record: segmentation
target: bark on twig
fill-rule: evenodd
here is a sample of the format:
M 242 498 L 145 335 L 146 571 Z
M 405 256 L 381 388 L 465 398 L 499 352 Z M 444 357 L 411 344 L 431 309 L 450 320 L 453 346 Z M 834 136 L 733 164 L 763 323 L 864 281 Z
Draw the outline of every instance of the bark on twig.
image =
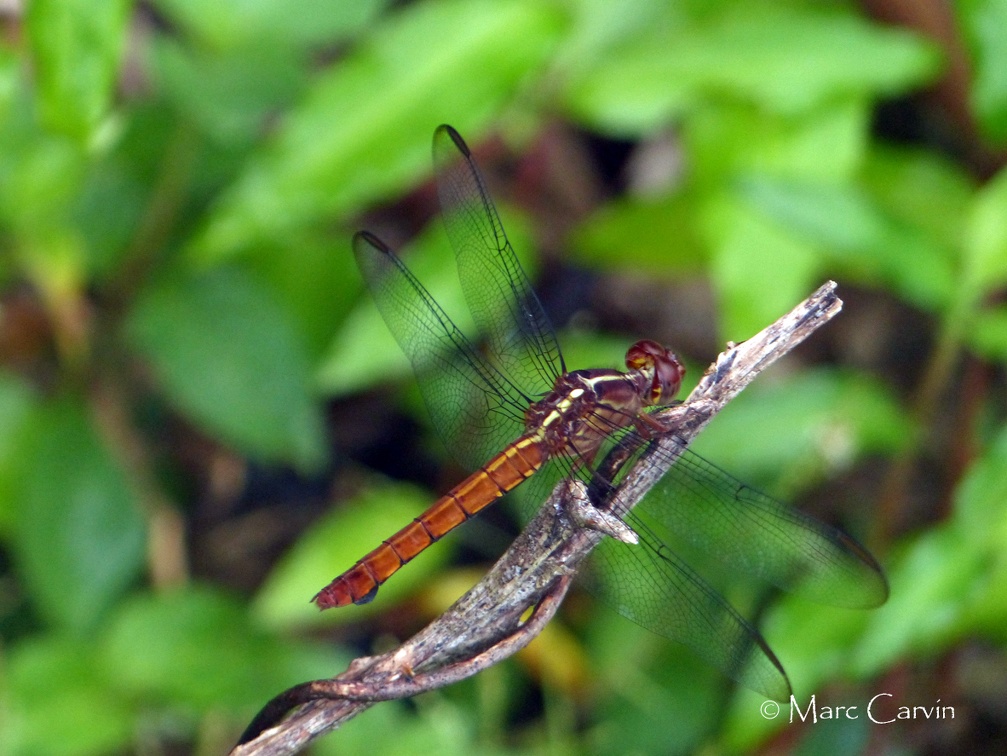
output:
M 569 490 L 561 485 L 485 578 L 436 620 L 394 651 L 379 656 L 357 659 L 338 677 L 298 685 L 273 698 L 250 725 L 232 756 L 290 754 L 379 701 L 410 696 L 461 680 L 509 656 L 527 645 L 543 628 L 559 606 L 580 563 L 605 535 L 573 524 L 560 503 Z M 671 429 L 677 441 L 672 447 L 691 441 L 710 420 L 764 369 L 783 356 L 838 313 L 842 305 L 835 292 L 836 283 L 829 281 L 789 313 L 741 345 L 730 345 L 708 370 L 685 402 L 659 412 L 661 424 Z M 621 497 L 623 504 L 639 501 L 666 471 L 649 464 L 636 464 L 613 494 Z M 533 607 L 532 615 L 522 622 L 522 617 Z

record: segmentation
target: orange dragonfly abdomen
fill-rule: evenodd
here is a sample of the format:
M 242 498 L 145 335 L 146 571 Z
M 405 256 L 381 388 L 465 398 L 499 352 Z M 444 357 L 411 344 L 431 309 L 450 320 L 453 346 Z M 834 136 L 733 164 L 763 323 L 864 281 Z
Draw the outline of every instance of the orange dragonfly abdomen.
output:
M 527 434 L 511 444 L 480 469 L 449 491 L 409 524 L 362 558 L 351 568 L 334 579 L 311 599 L 320 609 L 366 603 L 373 599 L 379 587 L 404 565 L 436 541 L 534 474 L 544 463 L 548 455 L 540 435 Z

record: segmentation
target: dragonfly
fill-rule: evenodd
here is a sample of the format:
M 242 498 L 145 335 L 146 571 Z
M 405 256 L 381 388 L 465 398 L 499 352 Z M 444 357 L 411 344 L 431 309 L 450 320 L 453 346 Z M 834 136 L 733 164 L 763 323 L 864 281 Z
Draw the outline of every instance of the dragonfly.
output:
M 759 632 L 670 545 L 672 539 L 710 554 L 727 568 L 823 603 L 866 609 L 885 602 L 889 588 L 879 565 L 865 548 L 847 535 L 744 484 L 686 448 L 684 440 L 669 452 L 655 447 L 654 440 L 672 433 L 652 414 L 674 402 L 686 370 L 674 352 L 651 340 L 639 340 L 626 351 L 626 370 L 601 368 L 567 371 L 555 332 L 513 249 L 469 147 L 453 128 L 444 124 L 435 130 L 433 149 L 438 196 L 466 302 L 479 334 L 469 339 L 395 253 L 370 231 L 356 233 L 352 246 L 358 266 L 385 323 L 409 359 L 436 430 L 458 459 L 475 471 L 316 594 L 313 600 L 320 609 L 371 602 L 382 583 L 429 546 L 530 478 L 542 481 L 529 500 L 541 505 L 541 493 L 563 479 L 584 481 L 588 491 L 613 490 L 620 469 L 631 463 L 661 464 L 660 453 L 678 457 L 659 483 L 634 509 L 615 502 L 613 513 L 631 532 L 631 538 L 604 538 L 592 556 L 600 566 L 594 588 L 622 614 L 646 628 L 683 644 L 736 680 L 772 698 L 787 701 L 791 688 L 783 667 Z M 623 458 L 625 464 L 603 467 L 599 460 Z

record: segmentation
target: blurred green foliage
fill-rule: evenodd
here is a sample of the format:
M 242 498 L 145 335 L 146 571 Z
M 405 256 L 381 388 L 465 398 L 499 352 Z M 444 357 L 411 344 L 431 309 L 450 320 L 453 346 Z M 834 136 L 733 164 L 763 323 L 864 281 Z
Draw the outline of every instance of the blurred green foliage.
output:
M 416 190 L 430 175 L 429 140 L 436 124 L 450 122 L 475 146 L 494 133 L 517 155 L 549 128 L 641 145 L 663 144 L 673 134 L 684 161 L 678 181 L 596 202 L 568 235 L 564 262 L 599 277 L 644 276 L 662 286 L 700 280 L 714 293 L 720 339 L 746 339 L 831 277 L 911 314 L 928 332 L 922 369 L 911 377 L 855 361 L 776 373 L 750 388 L 696 446 L 742 477 L 791 497 L 844 475 L 853 499 L 866 489 L 849 479 L 873 459 L 898 470 L 956 448 L 952 500 L 908 523 L 884 521 L 900 511 L 883 501 L 861 500 L 843 509 L 846 525 L 877 547 L 891 579 L 892 600 L 874 613 L 828 609 L 785 598 L 766 609 L 761 625 L 803 699 L 842 679 L 846 705 L 868 699 L 903 669 L 925 669 L 973 637 L 993 646 L 1002 666 L 1007 635 L 1007 439 L 1002 394 L 1007 348 L 1007 171 L 977 171 L 962 156 L 1007 136 L 1007 2 L 974 0 L 953 5 L 972 76 L 966 104 L 979 132 L 954 157 L 923 139 L 911 146 L 882 139 L 871 126 L 880 102 L 913 96 L 946 71 L 948 51 L 916 34 L 867 20 L 852 2 L 693 0 L 477 0 L 241 2 L 34 0 L 5 15 L 0 53 L 0 330 L 1 753 L 91 754 L 164 751 L 167 743 L 194 753 L 223 751 L 263 703 L 290 684 L 334 674 L 357 653 L 305 633 L 367 620 L 438 577 L 452 551 L 447 541 L 417 561 L 366 612 L 306 612 L 311 594 L 429 501 L 433 494 L 354 470 L 328 513 L 310 522 L 247 602 L 186 561 L 227 462 L 329 481 L 340 441 L 325 410 L 408 374 L 408 368 L 361 291 L 347 243 L 361 215 Z M 317 745 L 318 753 L 663 753 L 755 747 L 786 723 L 761 717 L 754 693 L 725 699 L 720 675 L 613 614 L 573 609 L 573 632 L 557 623 L 527 656 L 416 702 L 415 711 L 384 703 Z M 445 240 L 432 227 L 417 245 L 416 271 L 450 312 L 462 312 Z M 859 722 L 795 735 L 809 751 L 855 750 L 870 736 Z M 614 363 L 626 338 L 572 331 L 563 335 L 574 368 L 583 354 Z M 1001 379 L 971 382 L 953 418 L 936 411 L 955 386 L 963 361 Z M 530 264 L 535 222 L 528 212 L 504 208 L 512 239 Z M 449 600 L 430 587 L 424 616 Z M 404 403 L 423 422 L 414 396 Z

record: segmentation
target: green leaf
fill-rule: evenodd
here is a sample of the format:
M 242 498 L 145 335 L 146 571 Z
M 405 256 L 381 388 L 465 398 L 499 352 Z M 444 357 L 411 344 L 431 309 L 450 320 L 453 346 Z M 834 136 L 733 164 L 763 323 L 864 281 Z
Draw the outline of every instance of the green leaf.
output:
M 131 250 L 129 244 L 142 218 L 150 188 L 139 177 L 132 173 L 137 167 L 118 156 L 111 156 L 105 160 L 92 165 L 71 206 L 71 225 L 80 235 L 85 250 L 87 271 L 93 280 L 116 275 L 124 261 L 124 256 Z
M 870 614 L 866 636 L 860 655 L 862 668 L 873 674 L 908 656 L 931 656 L 938 653 L 965 630 L 968 616 L 968 596 L 985 580 L 986 564 L 985 546 L 972 540 L 958 528 L 940 527 L 926 532 L 907 545 L 903 552 L 889 562 L 888 574 L 891 591 L 888 603 Z
M 39 635 L 8 649 L 5 673 L 4 751 L 11 754 L 50 754 L 54 756 L 89 756 L 102 753 L 127 752 L 135 734 L 135 716 L 134 703 L 115 692 L 109 685 L 107 675 L 91 641 L 52 635 Z
M 887 215 L 867 196 L 853 186 L 778 181 L 762 177 L 750 177 L 739 184 L 742 197 L 767 218 L 771 219 L 793 239 L 812 246 L 834 266 L 838 265 L 844 274 L 869 285 L 892 288 L 909 301 L 932 310 L 939 310 L 951 301 L 957 284 L 955 251 L 932 241 L 924 229 L 915 228 Z
M 144 293 L 128 321 L 128 334 L 135 347 L 146 357 L 172 401 L 194 420 L 232 444 L 264 460 L 290 462 L 306 470 L 315 468 L 324 461 L 325 446 L 320 408 L 311 391 L 310 367 L 306 352 L 287 313 L 249 276 L 234 270 L 218 270 L 199 276 L 172 279 Z
M 685 646 L 667 640 L 645 630 L 599 604 L 594 607 L 595 618 L 586 629 L 589 633 L 584 662 L 592 671 L 598 696 L 595 714 L 606 725 L 591 737 L 591 752 L 611 754 L 629 753 L 680 754 L 695 752 L 709 738 L 719 707 L 717 700 L 723 693 L 724 679 L 719 670 L 701 660 Z M 681 725 L 669 729 L 662 723 L 677 721 Z
M 996 361 L 1007 362 L 1007 308 L 1002 307 L 981 311 L 975 315 L 964 335 L 971 348 L 990 361 Z
M 1001 553 L 1002 546 L 1007 540 L 1007 515 L 1002 504 L 1007 500 L 1007 429 L 1001 428 L 1000 432 L 991 445 L 971 466 L 955 492 L 955 505 L 954 522 L 963 529 L 966 536 L 972 539 L 977 547 L 985 544 L 995 553 Z
M 124 605 L 108 629 L 98 650 L 107 674 L 124 693 L 137 701 L 166 702 L 206 713 L 223 709 L 255 710 L 283 688 L 307 679 L 331 675 L 338 669 L 336 655 L 321 648 L 284 642 L 253 626 L 240 602 L 207 588 L 193 587 L 160 595 L 144 595 Z
M 300 46 L 335 42 L 366 27 L 390 0 L 355 0 L 349 3 L 344 0 L 301 0 L 293 6 L 285 0 L 221 0 L 208 4 L 199 0 L 156 0 L 155 5 L 183 28 L 191 36 L 218 50 L 264 43 Z
M 20 380 L 5 372 L 0 372 L 0 534 L 6 535 L 12 532 L 17 515 L 19 503 L 14 488 L 19 465 L 20 435 L 25 427 L 30 424 L 36 399 L 31 390 Z
M 866 455 L 894 453 L 908 443 L 914 431 L 913 423 L 891 393 L 878 382 L 857 374 L 818 370 L 787 376 L 768 375 L 745 390 L 695 441 L 693 448 L 746 481 L 768 486 L 787 497 L 826 477 L 848 469 L 855 461 Z
M 793 181 L 824 183 L 831 187 L 837 180 L 853 176 L 862 156 L 867 119 L 866 109 L 854 102 L 795 117 L 785 118 L 765 114 L 748 107 L 715 106 L 693 116 L 685 127 L 684 143 L 693 169 L 686 186 L 669 197 L 621 200 L 598 213 L 579 230 L 572 243 L 585 261 L 601 265 L 608 259 L 654 271 L 694 271 L 711 256 L 709 241 L 703 233 L 699 220 L 707 200 L 706 189 L 723 192 L 724 183 L 740 175 L 752 175 L 751 183 L 771 182 L 784 176 Z M 744 194 L 747 181 L 738 182 Z M 721 228 L 714 236 L 726 236 Z
M 55 236 L 57 232 L 67 233 L 61 226 L 66 225 L 67 209 L 76 200 L 85 174 L 88 156 L 82 147 L 64 138 L 51 135 L 39 130 L 25 102 L 18 99 L 7 120 L 0 124 L 0 191 L 5 199 L 0 205 L 0 217 L 21 236 L 30 239 Z
M 611 51 L 594 72 L 573 83 L 569 101 L 575 111 L 607 128 L 625 133 L 653 129 L 677 114 L 691 109 L 704 99 L 727 96 L 777 113 L 790 114 L 813 110 L 830 101 L 855 97 L 897 94 L 930 78 L 939 69 L 936 48 L 917 37 L 894 29 L 871 26 L 860 18 L 763 3 L 728 4 L 723 12 L 706 14 L 693 23 L 653 24 L 648 33 L 632 37 L 621 49 Z
M 623 199 L 610 204 L 595 214 L 575 232 L 570 243 L 577 260 L 602 270 L 631 267 L 661 275 L 698 273 L 709 254 L 696 222 L 697 198 L 687 191 L 660 198 L 646 199 Z
M 783 179 L 833 183 L 853 177 L 862 160 L 869 126 L 869 111 L 865 100 L 852 98 L 835 102 L 814 110 L 791 115 L 769 113 L 747 104 L 717 102 L 692 115 L 683 126 L 683 143 L 691 164 L 695 166 L 690 178 L 700 185 L 718 188 L 738 175 L 766 175 Z
M 277 245 L 267 244 L 250 251 L 247 260 L 249 268 L 266 283 L 286 310 L 293 316 L 308 348 L 313 365 L 319 363 L 332 342 L 336 324 L 342 324 L 353 308 L 360 289 L 360 283 L 348 236 L 334 236 L 325 232 L 282 239 Z
M 1007 560 L 1004 556 L 1007 551 L 1007 518 L 1003 505 L 1007 492 L 1007 429 L 1001 427 L 990 445 L 968 470 L 955 492 L 954 510 L 951 524 L 976 553 L 977 558 L 984 559 L 983 572 L 978 576 L 973 590 L 961 593 L 960 600 L 969 612 L 966 622 L 970 631 L 983 633 L 1001 644 L 1007 639 L 1003 629 L 1007 620 Z
M 684 12 L 683 4 L 669 3 L 664 0 L 624 0 L 619 3 L 613 3 L 609 0 L 572 0 L 563 4 L 572 17 L 571 25 L 553 59 L 553 63 L 562 76 L 574 81 L 609 60 L 612 52 L 656 25 L 669 25 Z
M 968 596 L 968 615 L 966 621 L 968 629 L 973 633 L 988 639 L 1001 646 L 1007 642 L 1005 631 L 1007 627 L 1007 564 L 1002 557 L 1004 543 L 1002 539 L 996 548 L 1000 549 L 992 557 L 985 573 L 979 582 L 978 589 Z
M 85 0 L 33 0 L 26 8 L 26 24 L 33 56 L 34 72 L 39 92 L 39 106 L 42 119 L 49 128 L 83 142 L 91 141 L 110 107 L 132 4 L 129 0 L 112 0 L 96 3 Z
M 183 46 L 174 40 L 155 38 L 150 51 L 155 75 L 160 82 L 162 91 L 178 108 L 180 112 L 201 126 L 213 139 L 231 149 L 257 140 L 268 117 L 294 100 L 307 81 L 308 72 L 305 63 L 288 48 L 256 46 L 233 50 L 226 55 L 216 55 L 207 51 Z
M 349 754 L 363 754 L 386 753 L 398 756 L 426 756 L 430 754 L 441 756 L 466 756 L 475 752 L 492 756 L 505 756 L 507 750 L 502 746 L 486 746 L 492 740 L 486 737 L 483 720 L 476 725 L 476 716 L 469 706 L 473 699 L 462 689 L 456 697 L 438 696 L 429 697 L 422 706 L 414 707 L 407 702 L 395 701 L 370 709 L 365 717 L 358 717 L 341 726 L 338 736 L 323 739 L 312 745 L 312 752 L 318 756 L 345 756 Z M 485 712 L 485 703 L 481 698 L 479 712 Z
M 268 627 L 280 628 L 323 623 L 357 621 L 361 616 L 387 608 L 428 580 L 448 557 L 450 546 L 445 541 L 425 551 L 382 586 L 373 602 L 365 606 L 333 609 L 321 614 L 309 599 L 335 577 L 351 567 L 358 560 L 421 513 L 435 499 L 430 494 L 405 485 L 383 484 L 373 487 L 351 501 L 343 503 L 311 528 L 275 568 L 255 600 L 254 612 Z
M 4 46 L 0 51 L 0 122 L 5 122 L 10 116 L 10 112 L 16 98 L 23 95 L 24 83 L 21 64 L 15 50 Z
M 711 203 L 704 220 L 714 245 L 711 274 L 720 301 L 721 333 L 725 339 L 740 340 L 748 338 L 785 313 L 814 289 L 818 263 L 814 247 L 779 225 L 731 198 L 725 198 L 722 202 Z
M 33 599 L 44 616 L 51 622 L 77 630 L 90 630 L 137 578 L 145 562 L 146 526 L 122 469 L 91 425 L 86 406 L 75 398 L 65 397 L 41 407 L 29 419 L 17 451 L 18 466 L 13 487 L 17 503 L 15 552 L 18 566 Z
M 559 31 L 556 14 L 545 5 L 524 0 L 478 1 L 443 0 L 411 6 L 381 28 L 371 39 L 321 77 L 301 107 L 291 113 L 278 136 L 216 208 L 205 229 L 193 242 L 189 251 L 201 261 L 220 260 L 262 238 L 276 238 L 331 216 L 345 215 L 361 205 L 392 194 L 424 174 L 430 167 L 430 136 L 437 125 L 448 120 L 473 141 L 515 92 L 542 64 Z
M 990 138 L 1002 143 L 1007 139 L 1007 71 L 1003 63 L 1007 55 L 1007 3 L 1002 0 L 962 0 L 951 5 L 957 15 L 960 27 L 969 45 L 971 56 L 969 96 L 973 112 L 977 117 L 984 133 Z
M 1007 283 L 1007 169 L 1004 169 L 979 191 L 968 219 L 964 260 L 964 285 L 970 298 L 978 299 Z
M 960 248 L 975 191 L 975 181 L 961 166 L 933 152 L 919 149 L 875 144 L 867 152 L 861 168 L 861 180 L 870 197 L 879 205 L 884 214 L 890 216 L 899 225 L 920 230 L 924 236 L 947 250 L 956 250 Z M 957 253 L 948 257 L 957 259 Z

